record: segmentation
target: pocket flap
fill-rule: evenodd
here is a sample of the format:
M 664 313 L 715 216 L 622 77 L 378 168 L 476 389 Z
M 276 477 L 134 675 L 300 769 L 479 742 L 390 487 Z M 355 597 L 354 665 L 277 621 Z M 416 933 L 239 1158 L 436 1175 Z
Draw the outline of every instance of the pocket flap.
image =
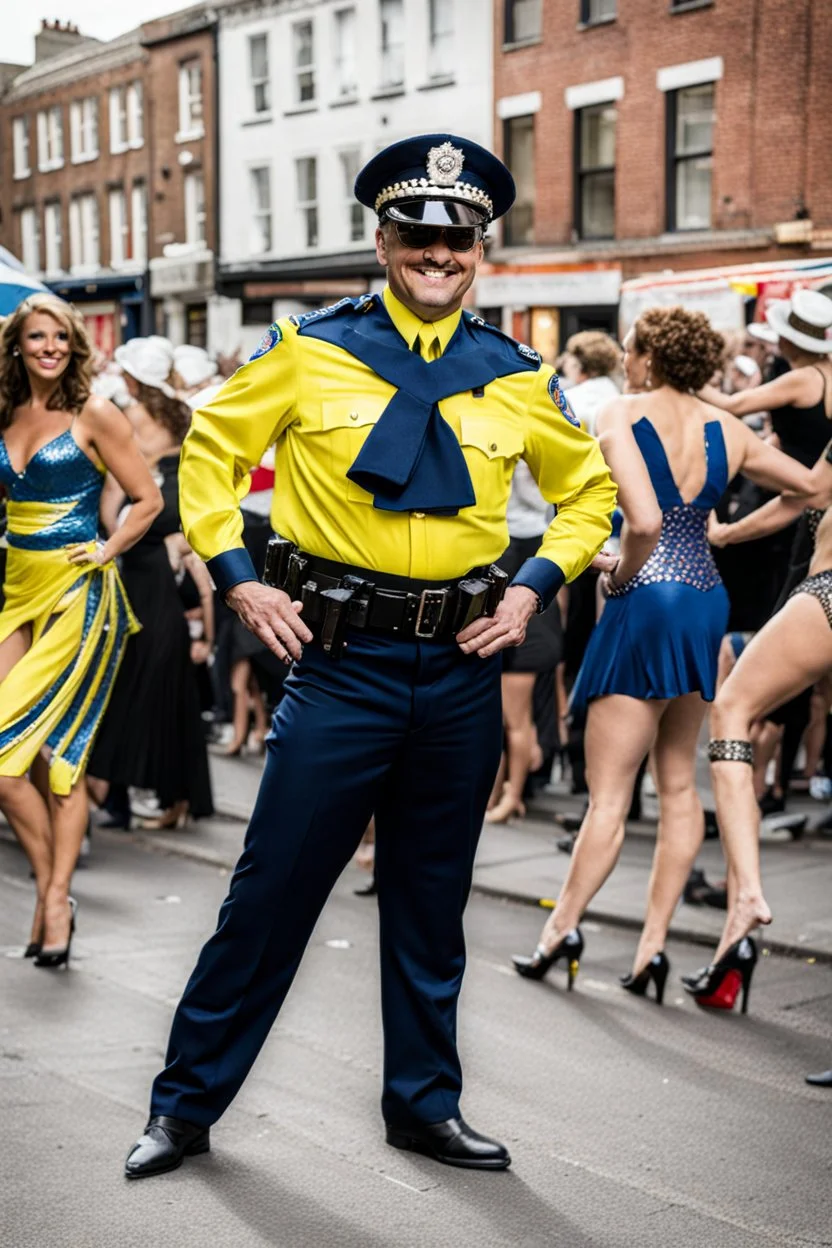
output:
M 483 415 L 461 417 L 461 444 L 475 447 L 480 450 L 489 458 L 511 458 L 521 455 L 524 447 L 524 440 L 520 430 L 508 423 Z
M 377 399 L 368 395 L 360 398 L 339 398 L 322 400 L 321 407 L 322 428 L 326 430 L 342 428 L 356 428 L 376 423 L 386 406 L 386 401 L 381 395 Z

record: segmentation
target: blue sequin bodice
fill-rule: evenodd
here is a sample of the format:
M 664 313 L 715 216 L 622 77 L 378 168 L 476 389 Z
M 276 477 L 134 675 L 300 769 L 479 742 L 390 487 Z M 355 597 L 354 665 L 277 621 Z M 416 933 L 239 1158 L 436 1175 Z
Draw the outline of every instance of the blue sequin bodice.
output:
M 104 476 L 78 444 L 69 429 L 38 449 L 22 472 L 15 472 L 3 439 L 0 435 L 0 482 L 7 491 L 7 539 L 10 549 L 38 551 L 56 550 L 68 544 L 95 541 L 98 535 L 100 501 Z
M 683 501 L 671 472 L 665 451 L 657 432 L 647 418 L 643 418 L 633 426 L 633 432 L 648 469 L 663 516 L 661 533 L 656 547 L 636 575 L 609 596 L 621 597 L 644 585 L 664 583 L 686 584 L 705 593 L 722 582 L 707 539 L 707 522 L 709 513 L 719 500 L 727 485 L 729 471 L 720 421 L 707 422 L 704 429 L 707 469 L 705 485 L 695 499 L 687 503 Z

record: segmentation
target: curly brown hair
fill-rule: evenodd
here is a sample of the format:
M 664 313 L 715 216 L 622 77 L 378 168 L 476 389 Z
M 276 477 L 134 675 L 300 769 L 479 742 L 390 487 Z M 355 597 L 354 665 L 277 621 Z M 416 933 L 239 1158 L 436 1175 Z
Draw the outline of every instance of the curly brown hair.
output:
M 20 353 L 16 354 L 26 319 L 35 312 L 47 313 L 68 332 L 70 345 L 70 360 L 47 402 L 48 409 L 79 413 L 88 399 L 91 391 L 92 367 L 92 347 L 83 319 L 76 308 L 50 293 L 38 292 L 28 297 L 9 315 L 0 328 L 0 431 L 8 428 L 12 421 L 15 409 L 30 399 L 31 391 L 28 375 Z
M 192 413 L 187 404 L 175 397 L 169 397 L 156 387 L 145 384 L 135 379 L 137 389 L 136 399 L 147 411 L 154 420 L 168 431 L 176 442 L 181 444 L 190 426 Z
M 681 392 L 696 392 L 706 385 L 718 366 L 724 349 L 724 339 L 711 325 L 704 313 L 689 311 L 680 306 L 665 308 L 651 308 L 641 314 L 634 325 L 634 346 L 639 355 L 650 354 L 653 385 L 666 384 Z
M 621 359 L 621 352 L 617 344 L 611 336 L 601 331 L 580 331 L 571 336 L 566 343 L 566 351 L 575 356 L 583 372 L 589 377 L 607 376 L 619 367 Z

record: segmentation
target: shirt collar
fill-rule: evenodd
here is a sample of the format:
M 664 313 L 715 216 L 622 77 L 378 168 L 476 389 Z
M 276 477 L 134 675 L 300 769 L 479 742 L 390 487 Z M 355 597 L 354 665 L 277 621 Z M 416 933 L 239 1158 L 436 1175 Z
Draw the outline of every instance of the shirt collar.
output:
M 460 322 L 461 309 L 435 322 L 424 322 L 400 300 L 395 296 L 387 285 L 382 294 L 385 307 L 394 325 L 411 350 L 421 330 L 422 342 L 433 337 L 439 340 L 440 354 L 444 353 Z

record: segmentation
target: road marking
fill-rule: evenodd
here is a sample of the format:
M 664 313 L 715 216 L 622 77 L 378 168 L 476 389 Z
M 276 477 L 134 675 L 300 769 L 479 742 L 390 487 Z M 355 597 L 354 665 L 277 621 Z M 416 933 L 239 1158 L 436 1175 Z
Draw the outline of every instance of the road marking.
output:
M 381 1171 L 375 1171 L 379 1176 L 385 1180 L 405 1188 L 415 1194 L 422 1195 L 432 1188 L 417 1188 L 403 1181 Z

